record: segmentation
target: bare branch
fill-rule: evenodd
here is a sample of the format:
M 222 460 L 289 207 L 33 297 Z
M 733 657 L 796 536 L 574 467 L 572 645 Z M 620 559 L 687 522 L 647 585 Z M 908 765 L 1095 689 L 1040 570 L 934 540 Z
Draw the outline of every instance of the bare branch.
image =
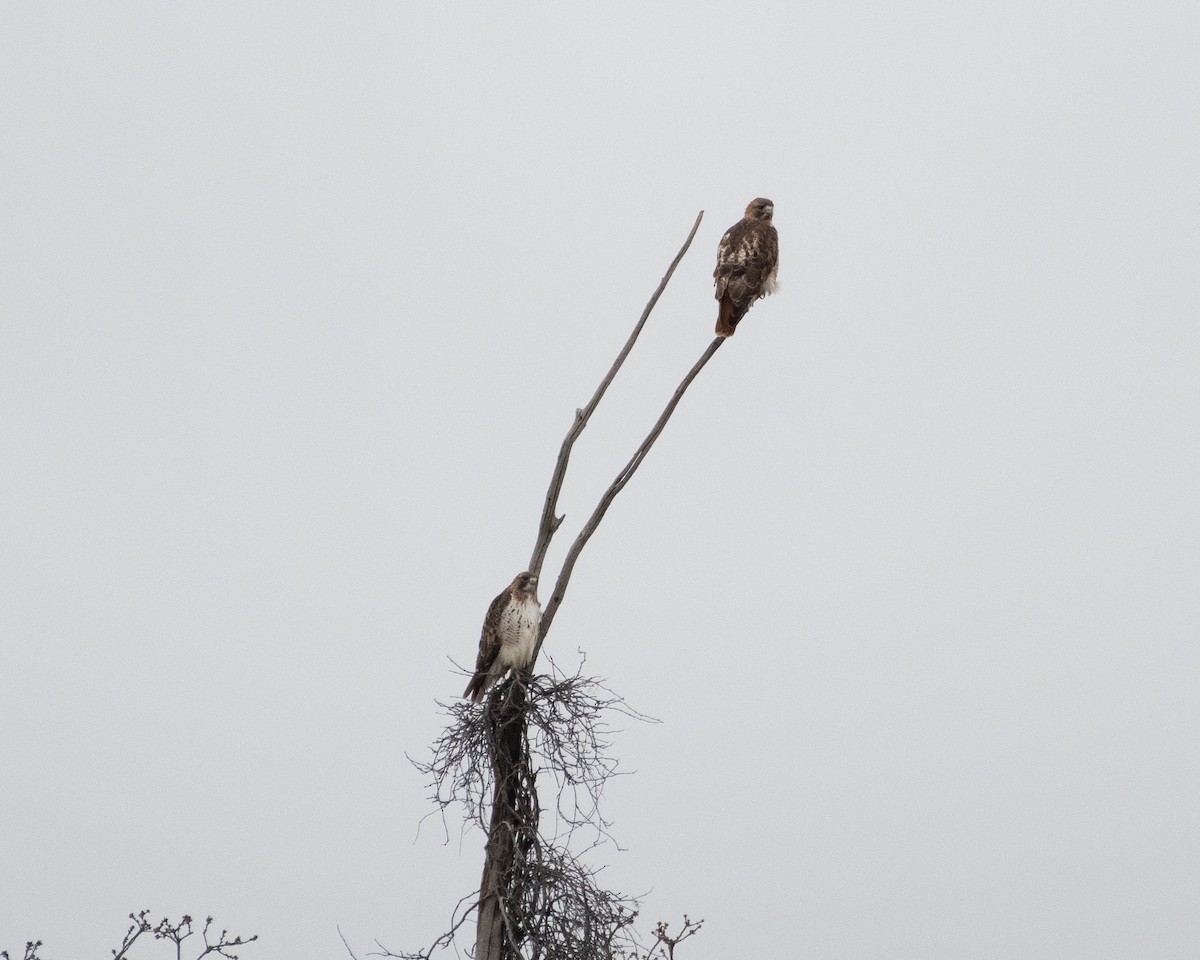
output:
M 595 531 L 615 497 L 629 481 L 661 433 L 686 390 L 718 348 L 726 341 L 718 336 L 710 344 L 679 385 L 654 426 L 635 453 L 603 495 L 594 511 L 570 548 L 555 586 L 542 614 L 539 629 L 539 635 L 534 654 L 535 661 L 566 591 L 575 563 L 587 542 Z
M 37 953 L 38 949 L 43 946 L 43 942 L 39 940 L 37 941 L 26 941 L 22 960 L 41 960 Z M 10 954 L 6 951 L 0 951 L 0 960 L 10 960 Z
M 455 940 L 458 930 L 471 917 L 478 906 L 478 900 L 473 897 L 464 897 L 457 905 L 452 915 L 450 928 L 440 936 L 425 950 L 402 953 L 394 953 L 376 938 L 375 943 L 379 949 L 365 955 L 369 957 L 381 957 L 402 958 L 402 960 L 430 960 L 434 953 L 454 946 L 457 954 L 459 949 L 455 945 Z M 347 942 L 347 949 L 351 950 Z
M 226 929 L 221 930 L 219 936 L 214 939 L 209 937 L 214 918 L 207 916 L 201 932 L 204 947 L 196 956 L 196 960 L 212 955 L 234 960 L 238 960 L 238 955 L 229 948 L 246 945 L 257 940 L 257 934 L 244 938 L 240 936 L 231 936 Z M 178 923 L 173 923 L 165 917 L 152 931 L 155 939 L 164 940 L 174 944 L 177 960 L 181 960 L 182 956 L 183 942 L 194 934 L 193 919 L 190 915 L 184 915 Z M 138 918 L 132 917 L 135 921 L 145 924 L 145 911 Z M 134 937 L 145 931 L 143 927 Z
M 134 943 L 141 935 L 152 930 L 152 926 L 147 919 L 150 910 L 143 910 L 136 914 L 130 913 L 129 918 L 133 922 L 127 931 L 120 947 L 112 951 L 114 960 L 123 960 Z
M 665 922 L 661 921 L 655 926 L 654 935 L 658 944 L 665 947 L 668 960 L 674 960 L 674 950 L 679 943 L 698 933 L 705 920 L 693 921 L 685 914 L 683 918 L 683 925 L 679 934 L 674 936 L 669 935 L 669 925 Z
M 650 299 L 627 341 L 587 405 L 576 411 L 574 422 L 564 438 L 546 495 L 537 538 L 528 569 L 535 575 L 539 575 L 551 540 L 563 519 L 554 515 L 574 442 L 579 436 L 634 345 L 648 317 L 689 247 L 700 225 L 704 212 L 700 211 L 687 238 L 664 275 L 658 287 Z
M 132 922 L 118 947 L 110 951 L 114 960 L 127 960 L 134 945 L 144 934 L 151 933 L 154 940 L 163 940 L 173 944 L 176 960 L 183 960 L 183 942 L 194 934 L 192 916 L 184 915 L 177 924 L 164 917 L 156 926 L 148 920 L 149 910 L 143 910 L 136 914 L 128 914 Z M 232 952 L 230 948 L 247 945 L 257 940 L 257 934 L 249 937 L 231 936 L 226 930 L 222 930 L 219 937 L 212 939 L 209 934 L 213 921 L 212 917 L 208 917 L 202 931 L 204 949 L 194 956 L 196 960 L 209 956 L 217 956 L 232 960 L 238 960 L 238 955 Z M 23 960 L 40 960 L 36 950 L 43 945 L 41 941 L 27 943 Z M 8 952 L 0 951 L 0 960 L 9 960 Z
M 340 924 L 336 928 L 344 946 L 352 959 L 353 960 L 358 960 L 357 956 L 354 952 L 341 929 Z

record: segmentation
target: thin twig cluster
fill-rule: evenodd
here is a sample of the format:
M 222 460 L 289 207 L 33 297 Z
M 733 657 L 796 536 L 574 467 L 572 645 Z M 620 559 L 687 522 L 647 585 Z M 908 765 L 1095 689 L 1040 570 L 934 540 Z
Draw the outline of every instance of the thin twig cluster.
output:
M 523 863 L 518 860 L 519 875 L 514 885 L 520 897 L 508 906 L 512 914 L 510 945 L 515 956 L 538 960 L 555 960 L 559 958 L 578 958 L 582 960 L 610 960 L 615 953 L 635 943 L 632 926 L 638 914 L 636 901 L 604 888 L 598 883 L 597 872 L 561 846 L 547 844 L 536 847 Z
M 149 921 L 150 910 L 144 910 L 129 914 L 130 925 L 118 947 L 110 951 L 114 960 L 129 960 L 132 947 L 148 933 L 155 941 L 164 941 L 174 945 L 175 960 L 181 960 L 184 956 L 184 942 L 199 932 L 203 946 L 193 944 L 200 951 L 189 955 L 192 960 L 201 960 L 205 957 L 217 956 L 232 960 L 238 960 L 238 955 L 232 952 L 232 948 L 246 945 L 257 940 L 257 935 L 246 937 L 231 935 L 223 928 L 218 935 L 212 928 L 213 917 L 207 917 L 202 928 L 197 932 L 192 916 L 185 915 L 176 923 L 165 917 L 156 924 Z M 37 951 L 44 945 L 42 941 L 26 942 L 22 960 L 42 960 Z M 0 951 L 0 960 L 10 960 L 8 951 Z
M 569 834 L 583 826 L 597 829 L 604 836 L 610 823 L 600 812 L 599 805 L 606 780 L 617 773 L 617 762 L 608 755 L 610 729 L 604 715 L 614 713 L 645 722 L 655 722 L 653 718 L 636 711 L 594 677 L 561 674 L 552 663 L 553 674 L 530 677 L 526 683 L 527 753 L 530 765 L 523 775 L 531 787 L 543 773 L 555 781 L 557 801 L 556 810 L 559 831 Z M 439 813 L 458 806 L 467 821 L 486 831 L 495 792 L 493 760 L 503 728 L 502 709 L 480 709 L 467 702 L 441 704 L 451 721 L 434 742 L 429 761 L 410 759 L 416 769 L 429 779 L 430 799 Z M 511 698 L 515 685 L 510 681 L 494 688 L 488 702 L 502 705 Z
M 638 912 L 635 900 L 603 888 L 597 881 L 597 872 L 568 847 L 577 829 L 595 830 L 595 841 L 606 835 L 609 823 L 599 807 L 605 784 L 617 771 L 617 763 L 607 752 L 611 730 L 605 718 L 612 713 L 649 721 L 593 678 L 556 672 L 551 675 L 511 680 L 492 689 L 483 710 L 457 704 L 446 707 L 453 721 L 436 741 L 432 760 L 414 765 L 430 779 L 431 797 L 440 810 L 458 804 L 483 831 L 498 822 L 513 833 L 513 857 L 501 908 L 512 956 L 538 960 L 569 957 L 581 960 L 607 960 L 620 950 L 635 950 L 631 927 Z M 381 955 L 416 960 L 453 945 L 453 935 L 479 903 L 463 901 L 453 915 L 451 931 L 422 952 L 396 954 L 384 949 Z M 536 786 L 541 773 L 553 779 L 557 800 L 553 832 L 544 831 Z M 520 747 L 507 784 L 494 783 L 492 770 L 509 769 L 500 758 L 511 723 L 519 723 Z M 495 803 L 506 805 L 497 817 Z
M 698 933 L 705 920 L 692 921 L 685 913 L 679 934 L 671 935 L 669 924 L 659 921 L 652 932 L 655 941 L 645 950 L 637 948 L 621 955 L 621 960 L 674 960 L 674 950 L 677 945 Z
M 533 677 L 529 685 L 528 717 L 533 778 L 548 774 L 555 784 L 555 828 L 550 834 L 552 838 L 570 840 L 577 829 L 586 828 L 594 831 L 594 842 L 606 837 L 610 823 L 600 810 L 600 801 L 608 778 L 618 775 L 618 764 L 609 754 L 611 728 L 605 718 L 613 713 L 644 722 L 657 722 L 635 710 L 595 678 L 560 675 L 552 662 L 553 674 Z

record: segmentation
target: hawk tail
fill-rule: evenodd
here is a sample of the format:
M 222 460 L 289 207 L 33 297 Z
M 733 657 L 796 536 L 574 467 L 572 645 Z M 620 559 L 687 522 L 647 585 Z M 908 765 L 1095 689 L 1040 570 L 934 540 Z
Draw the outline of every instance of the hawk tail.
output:
M 745 315 L 749 308 L 749 303 L 738 305 L 726 294 L 719 300 L 719 315 L 715 330 L 716 334 L 721 337 L 730 337 L 734 335 L 736 326 Z
M 483 672 L 478 672 L 473 675 L 462 696 L 471 700 L 475 703 L 479 703 L 482 699 L 485 691 L 485 683 L 487 678 L 487 674 Z
M 737 321 L 741 317 L 735 318 L 735 306 L 729 296 L 725 295 L 719 300 L 719 314 L 715 329 L 716 334 L 721 337 L 729 337 L 734 334 Z

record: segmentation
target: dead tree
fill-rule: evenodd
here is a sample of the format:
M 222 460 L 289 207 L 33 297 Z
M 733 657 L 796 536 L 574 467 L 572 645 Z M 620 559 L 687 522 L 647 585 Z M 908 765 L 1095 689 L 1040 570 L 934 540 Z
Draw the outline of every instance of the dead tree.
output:
M 530 672 L 493 688 L 481 711 L 464 702 L 447 708 L 453 721 L 435 743 L 432 761 L 415 763 L 430 778 L 434 804 L 441 810 L 455 803 L 465 804 L 473 821 L 486 831 L 485 861 L 478 896 L 465 898 L 453 915 L 450 929 L 424 952 L 395 954 L 380 945 L 382 955 L 417 960 L 451 945 L 473 912 L 476 916 L 475 960 L 609 960 L 613 957 L 645 958 L 673 953 L 674 945 L 700 927 L 685 918 L 684 935 L 668 938 L 665 923 L 654 929 L 655 944 L 643 950 L 631 933 L 637 902 L 600 886 L 593 871 L 564 843 L 584 827 L 606 836 L 607 823 L 599 812 L 600 793 L 616 765 L 608 756 L 604 713 L 614 711 L 636 715 L 594 678 L 534 675 Z M 648 318 L 699 228 L 702 211 L 614 362 L 586 406 L 578 409 L 560 449 L 547 490 L 529 570 L 539 576 L 551 541 L 564 519 L 555 513 L 573 447 L 636 342 Z M 607 489 L 569 549 L 542 614 L 534 656 L 535 664 L 567 589 L 576 561 L 613 501 L 640 466 L 692 381 L 725 340 L 714 338 L 678 386 L 653 427 Z M 559 831 L 554 837 L 544 837 L 536 780 L 539 770 L 551 773 L 558 791 L 553 814 Z

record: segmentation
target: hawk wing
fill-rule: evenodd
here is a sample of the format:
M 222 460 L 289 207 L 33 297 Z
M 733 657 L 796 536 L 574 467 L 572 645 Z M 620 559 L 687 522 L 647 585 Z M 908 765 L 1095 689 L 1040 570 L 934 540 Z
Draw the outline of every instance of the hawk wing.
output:
M 716 268 L 714 274 L 716 285 L 716 298 L 721 303 L 716 332 L 723 336 L 730 336 L 753 302 L 773 291 L 778 259 L 778 241 L 776 229 L 768 220 L 744 219 L 729 229 L 720 241 Z
M 477 703 L 482 699 L 488 674 L 495 662 L 502 644 L 499 632 L 503 611 L 512 599 L 510 590 L 506 589 L 492 601 L 485 618 L 482 629 L 475 671 L 463 695 Z

